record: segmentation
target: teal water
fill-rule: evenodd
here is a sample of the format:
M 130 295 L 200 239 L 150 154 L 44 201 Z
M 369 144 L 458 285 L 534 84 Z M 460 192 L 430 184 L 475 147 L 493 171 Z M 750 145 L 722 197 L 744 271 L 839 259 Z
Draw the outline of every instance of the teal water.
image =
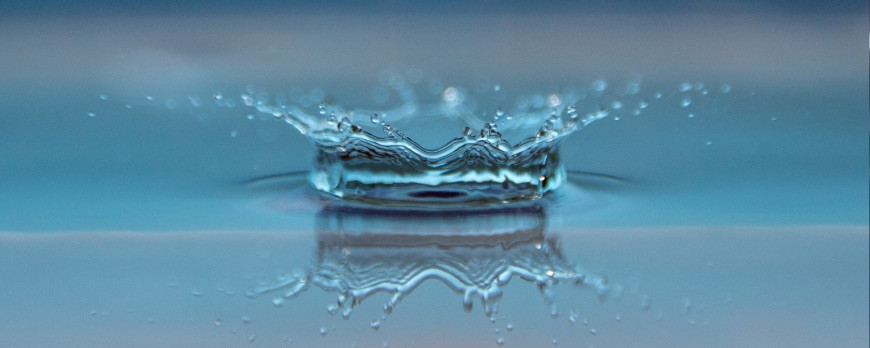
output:
M 868 103 L 866 13 L 821 12 L 814 16 L 775 12 L 762 20 L 733 11 L 659 14 L 581 13 L 368 14 L 364 19 L 345 14 L 206 14 L 185 18 L 168 15 L 20 16 L 3 20 L 0 74 L 0 202 L 0 346 L 447 346 L 640 346 L 868 346 Z M 641 80 L 641 95 L 663 94 L 639 115 L 612 113 L 563 139 L 560 155 L 567 172 L 565 184 L 537 206 L 468 212 L 412 213 L 372 212 L 326 204 L 308 189 L 304 173 L 315 163 L 315 146 L 286 122 L 251 112 L 240 97 L 250 86 L 273 93 L 311 93 L 350 107 L 382 109 L 381 71 L 414 66 L 449 86 L 499 86 L 504 93 L 548 95 L 572 86 L 586 88 L 603 79 L 611 91 Z M 461 135 L 462 129 L 405 130 L 437 143 Z M 354 292 L 359 301 L 344 320 L 341 294 Z M 685 106 L 684 82 L 692 85 L 691 101 Z

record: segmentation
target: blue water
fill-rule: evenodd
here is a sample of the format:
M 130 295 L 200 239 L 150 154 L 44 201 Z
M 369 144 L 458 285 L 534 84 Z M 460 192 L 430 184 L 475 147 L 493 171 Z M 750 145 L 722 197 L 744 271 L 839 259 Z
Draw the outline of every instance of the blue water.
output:
M 348 7 L 238 9 L 228 4 L 201 11 L 198 2 L 176 8 L 153 6 L 69 10 L 76 15 L 12 3 L 1 6 L 0 34 L 0 212 L 0 346 L 465 346 L 608 346 L 867 346 L 870 303 L 868 255 L 868 67 L 866 4 L 831 6 L 694 5 L 646 3 L 656 11 L 636 12 L 621 4 L 583 8 L 565 3 L 549 10 L 522 3 L 497 12 L 475 4 L 463 13 L 447 7 L 374 11 Z M 273 93 L 313 93 L 349 107 L 386 108 L 379 85 L 385 71 L 405 71 L 415 67 L 447 86 L 499 86 L 506 94 L 552 93 L 606 79 L 610 92 L 639 81 L 642 95 L 663 94 L 640 115 L 612 114 L 565 138 L 560 152 L 568 180 L 555 193 L 529 206 L 471 212 L 396 213 L 335 206 L 318 198 L 304 178 L 317 153 L 310 141 L 284 122 L 250 112 L 239 96 L 251 86 Z M 344 320 L 340 294 L 381 284 L 384 291 L 358 294 L 361 300 Z M 461 129 L 407 130 L 440 140 L 460 136 Z M 691 105 L 682 107 L 684 82 L 692 85 Z M 301 277 L 312 282 L 289 294 Z M 508 269 L 514 277 L 498 279 Z

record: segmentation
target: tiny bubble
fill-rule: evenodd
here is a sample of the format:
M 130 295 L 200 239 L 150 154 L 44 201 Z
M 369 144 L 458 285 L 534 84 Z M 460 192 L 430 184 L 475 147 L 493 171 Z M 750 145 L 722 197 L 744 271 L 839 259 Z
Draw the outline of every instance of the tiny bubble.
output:
M 501 90 L 501 86 L 498 84 L 497 84 L 493 86 L 493 90 L 497 92 Z
M 322 326 L 319 330 L 320 335 L 322 336 L 326 336 L 328 332 L 327 328 L 323 327 Z
M 153 101 L 154 99 L 154 97 L 150 95 L 147 95 L 145 96 L 146 100 Z
M 102 100 L 107 100 L 108 98 L 108 96 L 104 94 L 100 94 L 99 97 Z
M 694 118 L 695 116 L 695 114 L 691 113 L 689 114 L 688 115 L 689 118 Z
M 87 114 L 89 115 L 87 116 L 91 117 L 95 117 L 96 115 L 95 113 L 91 112 Z

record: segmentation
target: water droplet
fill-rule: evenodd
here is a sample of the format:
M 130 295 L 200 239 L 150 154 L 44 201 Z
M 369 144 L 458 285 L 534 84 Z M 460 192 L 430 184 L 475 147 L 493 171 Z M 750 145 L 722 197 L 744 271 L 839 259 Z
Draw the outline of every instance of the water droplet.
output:
M 132 109 L 132 105 L 130 104 L 126 104 L 123 106 L 127 109 Z
M 696 91 L 700 91 L 703 90 L 704 86 L 704 84 L 700 82 L 696 82 L 694 85 L 694 87 Z
M 501 86 L 499 84 L 495 84 L 493 87 L 493 90 L 497 92 L 501 90 Z
M 777 121 L 777 117 L 772 117 L 771 116 L 770 121 Z
M 319 330 L 320 335 L 322 336 L 326 336 L 328 332 L 327 328 L 325 327 L 321 327 Z
M 692 301 L 690 298 L 686 297 L 685 299 L 684 297 L 682 304 L 684 314 L 685 313 L 689 312 L 691 310 L 692 306 Z
M 248 324 L 250 323 L 250 318 L 247 316 L 242 316 L 241 319 L 243 323 Z
M 445 102 L 453 104 L 453 103 L 457 103 L 460 101 L 461 95 L 459 91 L 456 87 L 448 87 L 443 91 L 443 95 L 442 97 Z
M 255 118 L 253 114 L 249 114 L 245 117 L 249 120 L 253 120 Z
M 507 323 L 506 328 L 506 330 L 510 332 L 511 331 L 513 331 L 514 327 L 515 326 L 511 323 Z
M 621 322 L 622 320 L 622 318 L 621 313 L 616 313 L 615 319 L 617 322 Z
M 654 98 L 657 99 L 661 99 L 663 95 L 661 92 L 658 92 L 654 94 Z
M 682 92 L 686 92 L 691 90 L 692 88 L 692 84 L 687 82 L 683 82 L 685 83 L 680 84 L 679 89 Z
M 272 302 L 273 306 L 277 307 L 281 307 L 285 304 L 285 300 L 284 299 L 280 297 L 275 297 L 277 298 L 273 298 Z
M 214 325 L 218 327 L 222 326 L 223 324 L 223 323 L 222 319 L 218 319 L 220 318 L 214 320 Z
M 640 101 L 638 105 L 638 108 L 642 110 L 647 108 L 649 105 L 649 100 L 648 102 L 645 98 L 644 100 Z
M 504 115 L 505 114 L 504 110 L 500 107 L 499 107 L 496 109 L 495 116 L 500 117 Z
M 689 114 L 688 115 L 689 118 L 694 118 L 695 116 L 695 114 L 691 113 Z
M 720 87 L 720 92 L 724 94 L 727 93 L 731 91 L 731 86 L 728 84 L 722 84 Z
M 375 124 L 379 124 L 380 122 L 380 118 L 378 114 L 377 113 L 373 113 L 370 118 L 371 122 Z
M 711 146 L 713 142 L 709 140 L 707 140 L 706 142 L 705 140 L 705 145 L 709 146 L 710 144 Z
M 551 338 L 551 343 L 554 345 L 558 345 L 558 340 L 554 338 L 552 340 Z
M 145 96 L 146 100 L 151 101 L 155 100 L 154 99 L 154 97 L 150 95 L 147 95 Z
M 381 322 L 377 320 L 375 320 L 371 322 L 371 328 L 376 331 L 378 331 L 379 330 L 381 326 Z
M 598 331 L 596 328 L 590 328 L 589 331 L 592 335 L 596 335 Z
M 234 138 L 238 136 L 238 131 L 236 130 L 232 130 L 230 133 L 230 137 L 233 137 Z
M 602 79 L 593 82 L 592 87 L 594 91 L 598 92 L 602 92 L 606 89 L 608 85 L 606 81 Z
M 575 310 L 576 309 L 571 308 L 569 312 L 568 320 L 571 325 L 574 326 L 578 323 L 578 316 Z
M 321 115 L 325 115 L 327 114 L 326 105 L 324 104 L 319 104 L 318 107 L 318 113 Z
M 253 334 L 248 337 L 248 341 L 252 343 L 256 340 L 256 335 Z
M 687 97 L 683 99 L 682 100 L 680 104 L 684 108 L 689 106 L 690 104 L 691 106 L 692 100 L 689 98 Z
M 554 107 L 558 106 L 562 104 L 562 99 L 561 95 L 557 94 L 553 93 L 555 94 L 548 95 L 547 102 L 550 107 Z
M 333 316 L 337 314 L 338 310 L 338 306 L 334 304 L 331 304 L 327 306 L 327 311 L 329 315 Z
M 172 110 L 176 108 L 177 106 L 177 104 L 175 100 L 170 98 L 171 99 L 167 99 L 164 104 L 167 109 Z
M 99 97 L 102 100 L 107 100 L 108 98 L 108 96 L 104 94 L 100 94 Z
M 504 338 L 500 337 L 498 339 L 497 337 L 496 344 L 499 346 L 503 346 L 505 342 Z
M 95 113 L 91 112 L 87 114 L 89 115 L 87 116 L 91 117 L 95 117 L 96 115 Z
M 645 311 L 649 310 L 651 306 L 651 300 L 649 296 L 645 294 L 641 296 L 640 304 L 640 308 Z
M 194 289 L 190 291 L 190 294 L 196 297 L 200 297 L 204 295 L 205 294 L 201 291 L 197 289 Z
M 611 103 L 611 108 L 615 110 L 618 110 L 622 108 L 623 107 L 623 103 L 620 101 L 616 101 L 616 100 Z

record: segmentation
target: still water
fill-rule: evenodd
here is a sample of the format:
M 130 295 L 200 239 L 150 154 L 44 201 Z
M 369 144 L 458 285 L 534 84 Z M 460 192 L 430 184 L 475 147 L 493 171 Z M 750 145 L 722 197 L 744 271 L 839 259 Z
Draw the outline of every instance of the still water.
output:
M 621 7 L 489 12 L 472 5 L 467 11 L 400 9 L 369 11 L 351 6 L 276 12 L 217 8 L 197 13 L 196 6 L 128 11 L 111 7 L 88 15 L 5 6 L 0 35 L 0 346 L 868 346 L 868 69 L 866 5 L 832 9 L 764 8 L 764 17 L 742 7 L 636 13 Z M 411 167 L 420 183 L 431 183 L 439 161 L 463 146 L 482 146 L 477 171 L 436 194 L 415 189 L 364 191 L 394 184 L 397 172 Z M 358 135 L 369 141 L 356 146 L 389 156 L 378 166 L 363 163 L 342 172 L 358 186 L 336 186 L 329 156 L 350 150 L 341 142 Z M 533 165 L 497 170 L 499 156 L 557 154 L 558 163 L 529 171 L 557 178 L 547 190 L 543 180 L 524 171 Z M 394 197 L 451 201 L 445 210 L 383 204 Z M 508 177 L 515 185 L 462 195 L 469 189 Z M 362 205 L 352 197 L 358 191 L 380 199 Z M 414 144 L 404 154 L 383 142 Z M 396 89 L 396 75 L 415 86 Z M 461 161 L 449 168 L 453 173 L 468 169 Z M 314 137 L 312 125 L 329 131 Z

